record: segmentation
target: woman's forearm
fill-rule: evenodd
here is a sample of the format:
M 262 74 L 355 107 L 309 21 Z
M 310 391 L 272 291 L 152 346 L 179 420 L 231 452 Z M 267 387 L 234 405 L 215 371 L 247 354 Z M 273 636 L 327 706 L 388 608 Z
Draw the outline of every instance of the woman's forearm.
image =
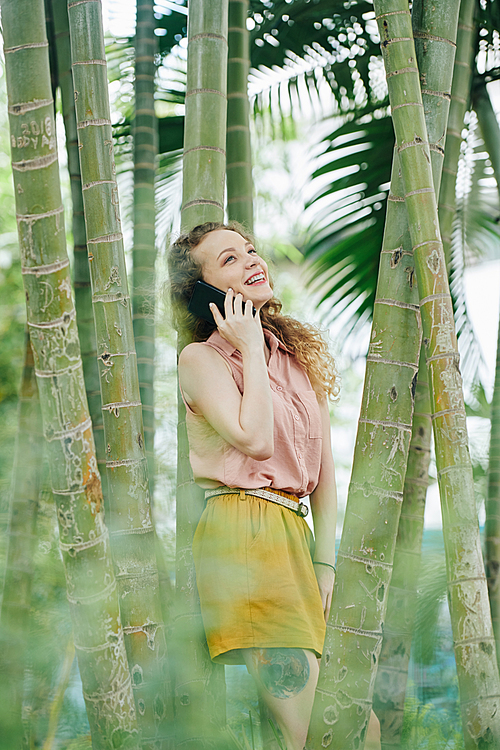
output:
M 274 429 L 272 397 L 266 361 L 263 348 L 259 347 L 254 350 L 249 349 L 242 352 L 243 364 L 243 376 L 244 386 L 240 410 L 240 426 L 248 443 L 249 455 L 258 460 L 265 460 L 271 457 L 274 451 Z
M 315 540 L 315 547 L 314 560 L 332 565 L 335 565 L 335 547 L 336 531 L 337 509 L 337 497 L 335 480 L 327 482 L 322 482 L 311 495 L 311 508 L 314 522 Z

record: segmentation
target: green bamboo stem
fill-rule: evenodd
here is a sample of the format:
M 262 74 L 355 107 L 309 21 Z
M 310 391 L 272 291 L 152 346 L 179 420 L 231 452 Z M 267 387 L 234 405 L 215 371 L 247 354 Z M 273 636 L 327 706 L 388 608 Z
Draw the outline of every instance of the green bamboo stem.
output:
M 389 197 L 363 395 L 344 525 L 337 560 L 337 573 L 307 744 L 311 750 L 356 750 L 363 747 L 371 711 L 372 694 L 382 641 L 382 629 L 385 617 L 411 432 L 413 399 L 421 340 L 418 299 L 398 159 L 394 158 Z
M 156 248 L 155 225 L 155 162 L 158 150 L 157 121 L 154 108 L 154 84 L 155 68 L 154 57 L 157 46 L 157 38 L 154 34 L 153 0 L 138 0 L 135 45 L 135 113 L 133 130 L 134 144 L 134 235 L 132 256 L 133 264 L 132 296 L 133 326 L 137 355 L 137 361 L 144 430 L 146 454 L 148 461 L 151 495 L 153 495 L 154 477 L 154 439 L 155 433 L 154 410 L 154 369 L 155 347 L 154 304 Z
M 14 460 L 12 495 L 9 518 L 7 555 L 0 614 L 0 662 L 2 678 L 0 682 L 0 733 L 4 750 L 16 750 L 22 745 L 22 714 L 25 658 L 29 632 L 29 615 L 33 574 L 33 559 L 37 541 L 36 529 L 41 470 L 42 436 L 41 413 L 35 374 L 33 356 L 28 333 L 26 333 L 25 356 L 18 406 L 18 428 Z
M 1 0 L 12 158 L 23 279 L 26 293 L 28 324 L 33 351 L 45 436 L 48 443 L 53 493 L 56 499 L 61 551 L 66 575 L 68 599 L 72 617 L 80 671 L 94 749 L 103 750 L 136 745 L 137 729 L 130 677 L 128 672 L 114 575 L 107 532 L 103 521 L 101 488 L 85 391 L 66 247 L 63 209 L 60 192 L 53 105 L 43 4 L 43 0 Z
M 183 229 L 188 229 L 207 221 L 221 221 L 224 214 L 224 187 L 226 167 L 226 128 L 227 106 L 226 94 L 227 82 L 227 0 L 210 0 L 202 5 L 200 0 L 195 0 L 191 6 L 188 28 L 188 61 L 185 120 L 190 125 L 185 131 L 183 167 L 183 201 L 181 219 Z
M 500 321 L 499 324 L 495 378 L 491 409 L 491 430 L 488 475 L 488 489 L 486 503 L 485 540 L 486 572 L 489 592 L 490 606 L 497 651 L 497 659 L 500 659 Z M 490 158 L 500 194 L 500 128 L 485 85 L 476 90 L 474 104 L 484 142 Z
M 142 425 L 142 415 L 137 368 L 114 164 L 101 8 L 99 0 L 69 0 L 68 7 L 79 152 L 97 346 L 109 486 L 110 526 L 126 648 L 144 747 L 168 742 L 172 706 L 165 674 L 165 637 L 161 611 L 155 551 L 155 534 L 151 510 Z
M 382 750 L 391 750 L 400 746 L 403 726 L 404 706 L 413 627 L 416 611 L 418 578 L 430 455 L 431 429 L 429 395 L 425 359 L 421 351 L 415 395 L 416 408 L 412 425 L 412 436 L 403 496 L 403 501 L 384 630 L 384 639 L 378 667 L 374 696 L 374 707 L 380 721 Z M 458 18 L 458 2 L 438 5 L 416 1 L 412 5 L 412 24 L 428 134 L 434 186 L 438 189 L 441 179 L 445 149 L 445 137 L 451 92 Z
M 427 135 L 417 69 L 412 65 L 415 55 L 408 4 L 402 0 L 376 0 L 375 6 L 388 82 L 390 99 L 415 259 L 431 398 L 431 408 L 442 509 L 448 581 L 448 590 L 460 694 L 465 748 L 498 747 L 500 742 L 500 685 L 481 550 L 469 451 L 457 344 L 444 255 L 440 235 Z
M 430 445 L 432 430 L 430 411 L 429 389 L 425 359 L 421 353 L 415 396 L 415 408 L 413 416 L 412 433 L 394 561 L 394 567 L 390 587 L 384 636 L 375 685 L 373 706 L 381 724 L 381 750 L 393 750 L 401 745 L 409 660 L 416 610 L 418 581 L 420 570 L 421 547 L 424 523 L 425 502 L 428 483 L 428 471 L 430 460 Z
M 251 146 L 249 123 L 249 104 L 247 90 L 250 63 L 249 54 L 249 34 L 246 24 L 249 5 L 248 0 L 229 0 L 228 55 L 227 80 L 227 134 L 226 138 L 227 156 L 227 204 L 228 218 L 239 222 L 253 231 L 253 192 Z
M 56 78 L 61 92 L 62 111 L 65 130 L 73 212 L 72 217 L 73 248 L 74 252 L 73 280 L 77 321 L 87 398 L 91 417 L 99 471 L 102 478 L 106 478 L 106 461 L 96 342 L 93 314 L 89 263 L 88 259 L 78 147 L 74 93 L 71 69 L 71 54 L 68 17 L 66 0 L 49 0 L 52 10 L 54 38 L 54 58 L 57 68 Z M 107 504 L 107 492 L 104 492 L 105 509 Z
M 177 746 L 208 747 L 217 742 L 221 726 L 225 726 L 225 691 L 224 668 L 211 662 L 205 637 L 198 596 L 192 552 L 192 539 L 204 505 L 204 493 L 194 482 L 190 466 L 185 407 L 178 393 L 178 416 L 176 546 L 176 606 L 174 667 L 176 687 L 175 698 L 177 729 Z M 183 179 L 182 227 L 184 231 L 207 221 L 222 221 L 224 216 L 224 202 L 226 122 L 228 0 L 191 0 L 188 26 L 188 50 Z M 189 342 L 179 340 L 179 351 Z
M 457 172 L 462 137 L 461 133 L 464 126 L 464 118 L 470 97 L 472 72 L 474 28 L 473 19 L 477 0 L 461 0 L 460 6 L 457 39 L 457 45 L 451 94 L 451 101 L 446 138 L 446 146 L 442 180 L 440 190 L 435 192 L 439 197 L 439 219 L 444 252 L 448 269 L 451 261 L 451 246 L 452 226 L 456 211 L 456 197 L 455 193 Z

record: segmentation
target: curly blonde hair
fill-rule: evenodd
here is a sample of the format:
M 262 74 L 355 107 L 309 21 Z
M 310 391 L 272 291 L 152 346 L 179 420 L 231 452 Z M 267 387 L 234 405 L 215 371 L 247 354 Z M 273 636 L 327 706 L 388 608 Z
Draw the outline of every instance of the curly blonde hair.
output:
M 183 338 L 198 342 L 206 341 L 216 328 L 215 323 L 210 323 L 190 313 L 188 309 L 188 304 L 197 281 L 202 279 L 202 265 L 193 258 L 192 250 L 200 243 L 204 236 L 214 231 L 225 229 L 235 231 L 248 241 L 255 245 L 253 236 L 237 222 L 232 221 L 227 223 L 207 222 L 195 227 L 189 232 L 180 236 L 171 246 L 168 255 L 169 283 L 174 325 Z M 334 360 L 319 330 L 311 325 L 305 324 L 281 313 L 282 303 L 274 297 L 260 309 L 262 326 L 274 334 L 287 349 L 291 351 L 307 373 L 314 391 L 320 396 L 337 397 L 339 390 L 339 379 Z

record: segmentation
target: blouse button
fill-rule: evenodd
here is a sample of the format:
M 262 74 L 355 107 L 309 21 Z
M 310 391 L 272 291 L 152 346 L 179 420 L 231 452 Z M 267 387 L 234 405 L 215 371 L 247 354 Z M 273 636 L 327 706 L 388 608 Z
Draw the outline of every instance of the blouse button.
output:
M 282 391 L 283 389 L 282 387 L 278 385 L 277 387 L 276 385 L 276 390 L 278 391 Z
M 299 421 L 299 417 L 298 415 L 294 415 L 294 419 L 297 421 Z

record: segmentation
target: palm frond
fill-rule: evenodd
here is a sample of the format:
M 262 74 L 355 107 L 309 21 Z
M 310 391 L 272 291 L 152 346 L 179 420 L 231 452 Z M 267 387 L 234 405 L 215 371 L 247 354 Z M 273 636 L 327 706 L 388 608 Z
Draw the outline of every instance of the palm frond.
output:
M 348 120 L 324 140 L 325 148 L 318 158 L 319 164 L 312 176 L 312 183 L 318 185 L 316 195 L 308 202 L 306 212 L 310 222 L 309 234 L 301 249 L 310 264 L 309 284 L 321 292 L 321 303 L 328 303 L 328 310 L 325 314 L 325 323 L 331 322 L 342 315 L 346 317 L 344 332 L 345 336 L 370 317 L 373 309 L 384 226 L 384 208 L 389 186 L 391 164 L 388 155 L 392 153 L 393 132 L 391 120 L 386 110 Z
M 323 0 L 313 4 L 303 0 L 273 3 L 251 2 L 250 24 L 256 24 L 251 33 L 251 73 L 249 91 L 254 100 L 254 116 L 274 108 L 274 116 L 279 119 L 282 110 L 288 115 L 292 110 L 324 114 L 343 112 L 362 107 L 377 96 L 377 91 L 373 89 L 373 60 L 380 59 L 379 40 L 372 3 L 364 1 L 351 3 L 347 9 L 341 1 L 333 3 Z
M 488 173 L 492 171 L 487 164 L 488 157 L 477 129 L 477 119 L 472 112 L 469 117 L 469 125 L 468 132 L 460 158 L 457 177 L 457 212 L 453 227 L 450 278 L 450 288 L 454 305 L 456 329 L 460 347 L 462 364 L 461 368 L 468 399 L 474 401 L 473 392 L 473 385 L 484 381 L 486 374 L 486 366 L 468 313 L 465 283 L 465 272 L 467 267 L 483 260 L 489 260 L 500 257 L 500 229 L 499 225 L 500 211 L 495 181 L 490 179 Z

